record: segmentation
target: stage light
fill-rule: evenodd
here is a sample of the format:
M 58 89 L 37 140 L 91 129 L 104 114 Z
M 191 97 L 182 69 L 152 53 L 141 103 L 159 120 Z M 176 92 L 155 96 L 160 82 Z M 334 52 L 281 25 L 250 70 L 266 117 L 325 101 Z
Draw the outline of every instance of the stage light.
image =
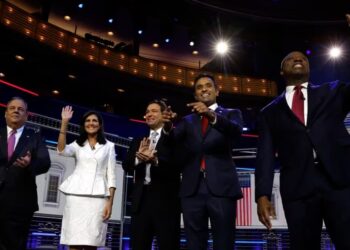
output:
M 158 48 L 159 46 L 159 44 L 157 43 L 153 43 L 153 45 L 151 45 L 155 48 Z
M 70 21 L 71 19 L 71 17 L 67 15 L 65 15 L 64 18 L 66 21 Z
M 109 18 L 108 21 L 109 23 L 113 23 L 114 19 L 113 18 Z
M 140 36 L 143 32 L 143 30 L 139 29 L 138 32 L 138 33 Z
M 311 50 L 308 49 L 305 51 L 306 55 L 311 55 Z
M 229 49 L 229 47 L 226 41 L 221 40 L 221 41 L 218 42 L 215 47 L 217 53 L 221 55 L 226 55 L 224 54 L 228 53 Z
M 195 45 L 194 41 L 190 41 L 189 45 L 192 47 Z
M 337 47 L 332 47 L 329 51 L 329 55 L 332 59 L 336 59 L 340 57 L 342 55 L 342 51 L 341 48 Z
M 170 38 L 165 38 L 165 42 L 168 43 L 170 42 Z
M 83 2 L 82 4 L 81 2 L 78 6 L 78 8 L 82 9 L 84 6 Z
M 109 31 L 106 33 L 110 36 L 113 36 L 115 34 L 111 31 Z
M 15 55 L 16 60 L 21 61 L 25 60 L 24 59 L 24 57 L 20 55 Z

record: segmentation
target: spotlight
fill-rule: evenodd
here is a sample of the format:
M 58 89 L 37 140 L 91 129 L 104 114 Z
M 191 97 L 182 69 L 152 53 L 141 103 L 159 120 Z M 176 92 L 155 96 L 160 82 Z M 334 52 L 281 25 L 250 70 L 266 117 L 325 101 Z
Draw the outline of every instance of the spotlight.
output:
M 143 30 L 141 29 L 140 30 L 139 28 L 138 33 L 140 36 L 143 32 Z
M 196 44 L 195 43 L 194 41 L 190 41 L 189 45 L 192 47 Z
M 168 43 L 170 42 L 170 38 L 165 38 L 165 42 Z
M 329 55 L 332 59 L 336 59 L 340 57 L 342 53 L 342 52 L 341 48 L 337 47 L 332 47 L 329 51 Z
M 311 50 L 308 49 L 305 51 L 306 55 L 311 55 Z
M 229 47 L 226 41 L 224 41 L 222 40 L 218 42 L 215 47 L 217 53 L 221 55 L 225 55 L 228 52 L 229 48 Z
M 109 18 L 108 21 L 109 23 L 113 23 L 114 19 L 113 21 L 113 18 Z
M 83 2 L 82 4 L 81 2 L 78 6 L 78 8 L 82 9 L 84 6 Z

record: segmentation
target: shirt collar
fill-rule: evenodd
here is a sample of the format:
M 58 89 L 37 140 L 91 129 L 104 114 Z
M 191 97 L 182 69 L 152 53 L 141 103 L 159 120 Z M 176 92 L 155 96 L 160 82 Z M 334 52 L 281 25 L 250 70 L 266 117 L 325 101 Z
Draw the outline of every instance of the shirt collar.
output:
M 286 93 L 290 93 L 294 91 L 295 85 L 290 85 L 286 86 Z M 307 88 L 309 83 L 307 82 L 305 82 L 300 85 L 303 86 L 306 90 Z
M 17 129 L 16 128 L 17 134 L 18 134 L 22 133 L 24 128 L 24 126 L 21 127 Z M 11 127 L 7 126 L 7 135 L 9 136 L 13 129 Z
M 151 128 L 149 136 L 150 135 L 151 137 L 151 133 L 154 131 L 157 132 L 157 137 L 160 135 L 163 127 L 161 127 L 155 130 L 152 130 Z
M 213 104 L 208 107 L 208 108 L 213 111 L 214 111 L 218 108 L 218 104 L 216 103 Z

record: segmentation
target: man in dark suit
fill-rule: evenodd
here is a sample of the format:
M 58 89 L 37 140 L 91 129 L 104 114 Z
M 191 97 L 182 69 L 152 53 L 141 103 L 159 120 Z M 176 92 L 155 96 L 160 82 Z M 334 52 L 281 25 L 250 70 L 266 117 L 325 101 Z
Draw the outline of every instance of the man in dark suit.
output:
M 174 129 L 169 131 L 169 137 L 176 140 L 183 149 L 186 155 L 180 157 L 185 160 L 181 163 L 182 171 L 182 181 L 180 189 L 180 195 L 188 246 L 189 250 L 206 250 L 208 237 L 208 218 L 210 220 L 213 238 L 213 244 L 214 250 L 230 250 L 234 249 L 235 232 L 236 202 L 242 195 L 234 163 L 232 157 L 232 151 L 233 145 L 240 135 L 242 130 L 242 123 L 241 112 L 236 109 L 228 109 L 218 106 L 216 101 L 219 91 L 213 76 L 206 74 L 201 74 L 195 78 L 194 89 L 195 102 L 187 104 L 193 113 L 183 118 Z M 174 115 L 170 109 L 163 117 L 167 120 L 171 120 Z M 167 122 L 165 128 L 166 132 L 170 128 L 171 124 Z
M 350 249 L 350 137 L 344 125 L 344 118 L 350 110 L 350 85 L 337 81 L 316 86 L 308 82 L 309 76 L 309 61 L 303 53 L 296 51 L 286 55 L 281 64 L 281 74 L 286 82 L 286 91 L 261 110 L 260 125 L 260 135 L 258 149 L 258 160 L 256 170 L 256 196 L 259 219 L 267 228 L 271 230 L 271 218 L 275 215 L 270 201 L 273 182 L 274 170 L 274 160 L 276 153 L 281 164 L 280 175 L 280 187 L 283 205 L 291 239 L 291 248 L 297 250 L 307 250 L 320 249 L 320 243 L 322 223 L 324 221 L 336 249 Z
M 130 172 L 134 172 L 134 182 L 132 196 L 131 242 L 133 250 L 151 250 L 153 238 L 155 236 L 160 250 L 180 250 L 180 202 L 178 197 L 178 193 L 180 180 L 180 173 L 177 166 L 173 164 L 173 148 L 162 133 L 163 124 L 162 113 L 167 107 L 163 101 L 156 100 L 149 103 L 146 110 L 145 118 L 146 122 L 150 129 L 149 137 L 145 138 L 136 139 L 132 142 L 123 165 L 124 170 Z
M 50 160 L 47 148 L 43 143 L 39 134 L 29 129 L 25 128 L 24 124 L 27 119 L 27 103 L 22 99 L 18 97 L 13 97 L 7 104 L 5 115 L 7 127 L 1 129 L 0 140 L 0 239 L 0 244 L 4 249 L 9 250 L 26 249 L 26 244 L 30 223 L 34 212 L 38 210 L 35 176 L 47 172 L 50 166 Z

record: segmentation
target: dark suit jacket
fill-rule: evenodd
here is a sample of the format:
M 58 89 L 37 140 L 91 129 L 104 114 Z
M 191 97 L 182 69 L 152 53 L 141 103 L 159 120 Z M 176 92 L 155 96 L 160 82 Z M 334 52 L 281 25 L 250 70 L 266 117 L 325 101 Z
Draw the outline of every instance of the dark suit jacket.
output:
M 4 175 L 4 181 L 0 189 L 0 216 L 7 216 L 10 214 L 15 214 L 19 216 L 23 214 L 23 216 L 30 215 L 35 211 L 38 210 L 37 193 L 35 179 L 36 175 L 38 175 L 47 172 L 50 166 L 50 160 L 48 151 L 38 132 L 25 128 L 24 129 L 13 154 L 9 162 L 7 159 L 7 131 L 6 127 L 1 129 L 0 134 L 0 170 Z M 19 157 L 25 155 L 27 151 L 31 151 L 31 164 L 26 168 L 21 168 L 17 166 L 13 166 L 13 162 Z
M 195 194 L 200 176 L 200 163 L 203 156 L 206 163 L 206 176 L 208 187 L 213 194 L 218 196 L 240 198 L 242 197 L 234 162 L 232 158 L 232 151 L 233 145 L 240 135 L 242 130 L 242 121 L 241 112 L 236 109 L 226 109 L 219 106 L 215 111 L 217 115 L 217 120 L 214 125 L 210 124 L 204 136 L 202 135 L 201 126 L 201 117 L 197 114 L 192 114 L 184 117 L 170 133 L 170 138 L 174 139 L 184 150 L 183 162 L 181 163 L 182 167 L 182 180 L 180 190 L 180 197 L 186 197 Z
M 151 166 L 150 170 L 151 174 L 151 184 L 149 188 L 151 188 L 153 193 L 157 193 L 160 202 L 166 202 L 166 200 L 173 200 L 177 203 L 180 178 L 180 174 L 179 170 L 175 165 L 173 159 L 173 148 L 168 138 L 162 134 L 157 143 L 156 147 L 158 159 L 158 166 Z M 122 165 L 124 170 L 132 174 L 135 169 L 135 174 L 134 178 L 135 182 L 133 186 L 132 197 L 132 211 L 137 213 L 141 199 L 144 186 L 144 182 L 146 167 L 145 162 L 135 166 L 135 158 L 142 138 L 138 138 L 133 140 L 129 149 L 125 160 L 124 160 Z
M 256 198 L 266 195 L 270 198 L 273 182 L 275 152 L 277 153 L 281 166 L 281 174 L 280 179 L 281 195 L 284 200 L 290 200 L 297 199 L 315 192 L 313 182 L 314 161 L 313 150 L 315 150 L 318 159 L 323 165 L 325 174 L 335 187 L 345 187 L 350 185 L 350 137 L 344 125 L 344 120 L 350 109 L 350 85 L 337 81 L 317 86 L 309 84 L 307 89 L 308 93 L 308 113 L 306 126 L 298 120 L 289 107 L 286 101 L 284 93 L 278 97 L 268 105 L 262 109 L 260 119 L 260 133 L 258 149 L 258 160 L 256 170 Z

